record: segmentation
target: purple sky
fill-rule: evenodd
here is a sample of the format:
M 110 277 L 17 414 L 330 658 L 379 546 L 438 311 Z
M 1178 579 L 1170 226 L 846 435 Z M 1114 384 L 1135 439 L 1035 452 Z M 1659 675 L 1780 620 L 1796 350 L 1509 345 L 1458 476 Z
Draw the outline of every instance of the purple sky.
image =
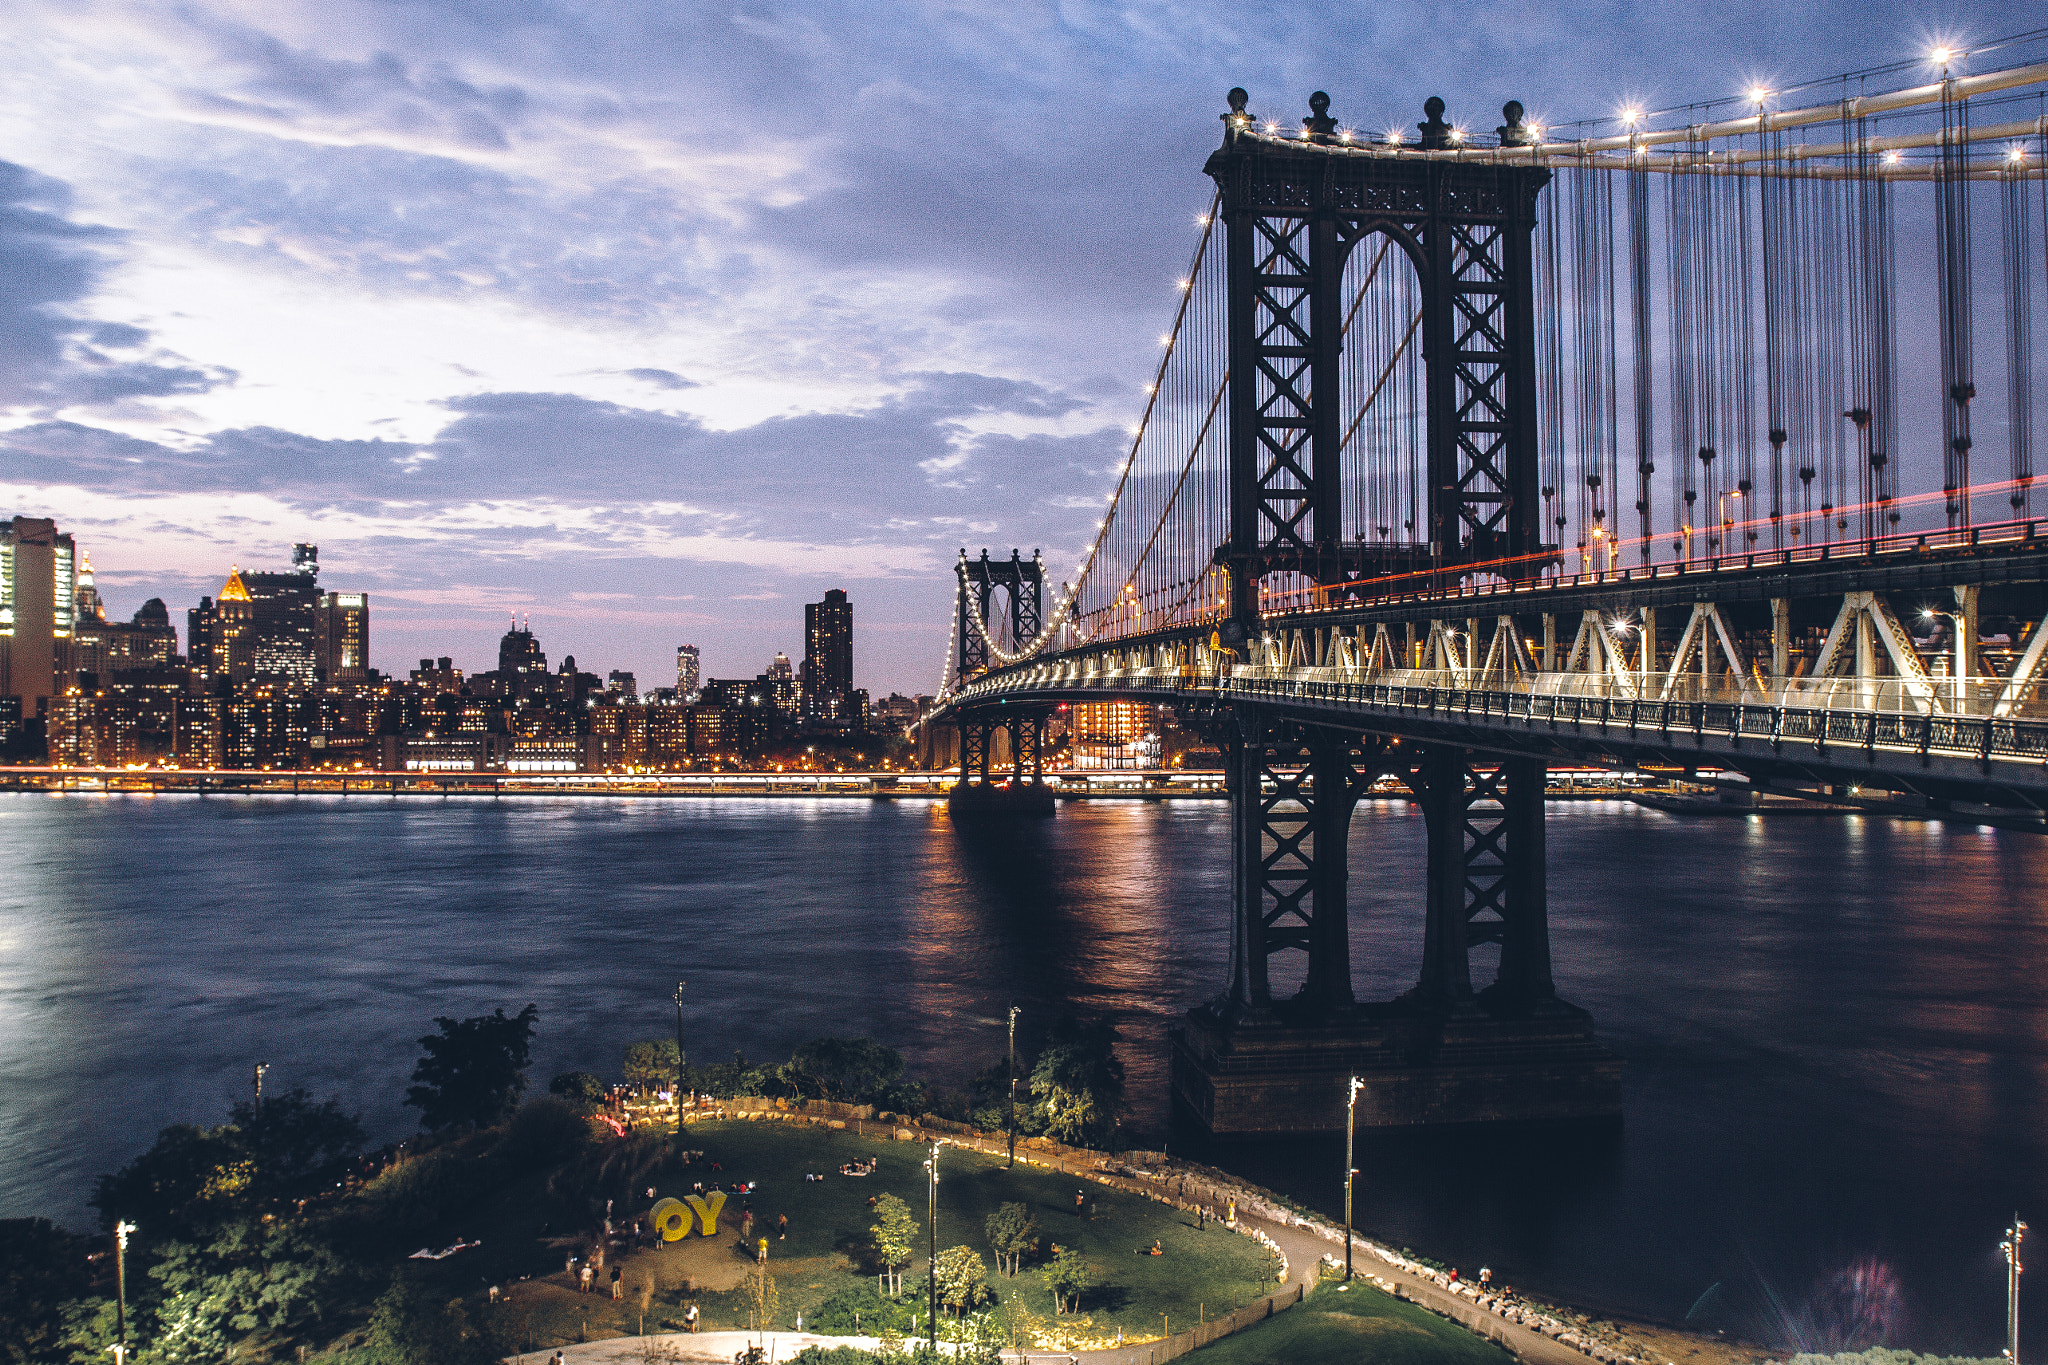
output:
M 180 614 L 238 565 L 283 566 L 294 540 L 320 543 L 324 584 L 373 594 L 373 664 L 398 671 L 429 653 L 487 668 L 507 611 L 530 612 L 549 656 L 668 682 L 676 643 L 698 643 L 709 675 L 754 674 L 779 649 L 801 654 L 801 603 L 843 586 L 856 602 L 858 681 L 876 692 L 930 690 L 941 666 L 955 549 L 1042 547 L 1057 568 L 1082 551 L 1141 400 L 1209 187 L 1199 172 L 1232 83 L 1252 90 L 1254 111 L 1295 122 L 1319 86 L 1351 127 L 1412 125 L 1430 93 L 1479 128 L 1512 96 L 1549 124 L 1844 71 L 2022 27 L 2011 6 L 1507 4 L 769 4 L 452 2 L 79 3 L 15 0 L 0 96 L 0 514 L 52 515 L 89 550 L 113 612 L 157 594 Z

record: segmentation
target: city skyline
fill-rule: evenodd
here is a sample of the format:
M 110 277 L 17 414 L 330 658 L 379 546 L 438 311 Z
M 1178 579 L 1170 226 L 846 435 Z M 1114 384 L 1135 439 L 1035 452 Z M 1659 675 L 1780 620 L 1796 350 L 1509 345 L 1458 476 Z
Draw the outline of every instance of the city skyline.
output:
M 1712 26 L 1649 6 L 1596 17 L 1627 37 L 1628 61 L 1579 37 L 1589 6 L 1512 14 L 1473 6 L 1445 44 L 1436 11 L 1332 12 L 1312 36 L 1220 7 L 1129 6 L 928 15 L 904 6 L 713 15 L 617 5 L 602 24 L 540 7 L 478 20 L 459 6 L 342 5 L 18 6 L 0 134 L 4 248 L 20 264 L 1 310 L 1 509 L 54 518 L 97 548 L 110 601 L 195 601 L 250 544 L 322 543 L 332 566 L 383 606 L 372 664 L 391 669 L 424 653 L 487 657 L 501 613 L 553 602 L 563 647 L 653 677 L 680 638 L 723 658 L 800 648 L 790 612 L 825 578 L 861 593 L 877 690 L 929 690 L 937 673 L 953 552 L 1043 547 L 1054 582 L 1069 572 L 1110 482 L 1209 190 L 1199 173 L 1230 85 L 1246 85 L 1258 112 L 1292 124 L 1320 86 L 1350 127 L 1409 126 L 1430 93 L 1480 128 L 1513 96 L 1547 119 L 1609 116 L 1626 99 L 1661 106 L 1804 77 L 1824 38 L 1832 69 L 1914 58 L 1937 40 L 1989 40 L 2008 26 L 1986 7 L 1795 11 L 1738 5 Z

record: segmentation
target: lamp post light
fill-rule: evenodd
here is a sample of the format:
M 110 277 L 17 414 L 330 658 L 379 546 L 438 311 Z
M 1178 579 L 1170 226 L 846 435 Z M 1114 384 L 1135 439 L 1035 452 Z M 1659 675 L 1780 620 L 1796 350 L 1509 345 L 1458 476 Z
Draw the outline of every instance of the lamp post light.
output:
M 125 1316 L 125 1250 L 129 1234 L 137 1230 L 136 1225 L 123 1221 L 117 1221 L 114 1232 L 116 1246 L 117 1288 L 117 1344 L 111 1349 L 116 1359 L 116 1365 L 126 1365 L 126 1357 L 128 1350 Z
M 1017 1075 L 1015 1061 L 1015 1037 L 1020 1008 L 1013 1004 L 1008 1011 L 1008 1061 L 1007 1065 L 1009 1086 L 1007 1125 L 1008 1133 L 1008 1166 L 1014 1168 L 1016 1138 L 1016 1115 Z
M 2006 1240 L 2000 1245 L 2008 1266 L 2007 1303 L 2007 1346 L 2003 1354 L 2014 1365 L 2019 1365 L 2018 1344 L 2018 1296 L 2019 1278 L 2023 1270 L 2019 1254 L 2022 1240 L 2028 1225 L 2015 1215 L 2014 1223 L 2006 1231 Z
M 1347 1112 L 1344 1187 L 1345 1259 L 1345 1278 L 1348 1283 L 1353 1277 L 1352 1252 L 1353 1192 L 1357 1171 L 1355 1167 L 1355 1114 L 1357 1097 L 1364 1083 L 1353 1075 L 1347 1082 Z
M 676 1047 L 678 1058 L 674 1096 L 678 1125 L 678 1140 L 681 1136 L 682 1096 L 684 1058 L 683 1049 L 683 1004 L 687 982 L 678 979 L 673 997 L 676 1010 Z
M 260 1115 L 262 1107 L 263 1093 L 263 1080 L 270 1064 L 259 1062 L 253 1065 L 253 1083 L 255 1112 Z
M 932 1351 L 936 1354 L 937 1344 L 936 1310 L 937 1304 L 937 1244 L 936 1227 L 939 1142 L 935 1139 L 931 1145 L 930 1156 L 924 1164 L 928 1175 L 928 1218 L 929 1238 L 928 1271 L 929 1344 Z

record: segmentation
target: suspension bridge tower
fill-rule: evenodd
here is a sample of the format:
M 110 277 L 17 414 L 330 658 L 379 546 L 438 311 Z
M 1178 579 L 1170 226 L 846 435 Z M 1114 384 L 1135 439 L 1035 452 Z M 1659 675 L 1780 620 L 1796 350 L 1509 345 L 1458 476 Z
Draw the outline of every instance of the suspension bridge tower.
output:
M 1257 135 L 1241 89 L 1230 91 L 1223 145 L 1207 161 L 1226 237 L 1230 529 L 1215 561 L 1230 577 L 1231 611 L 1215 642 L 1240 653 L 1259 638 L 1261 607 L 1275 581 L 1331 595 L 1356 579 L 1408 573 L 1441 584 L 1483 573 L 1515 581 L 1537 578 L 1555 554 L 1541 539 L 1533 234 L 1550 171 L 1535 163 L 1456 157 L 1460 139 L 1438 98 L 1425 105 L 1414 158 L 1348 147 L 1320 91 L 1297 139 Z M 1174 1033 L 1171 1072 L 1176 1105 L 1213 1133 L 1298 1132 L 1341 1125 L 1340 1091 L 1354 1074 L 1365 1079 L 1359 1119 L 1377 1125 L 1567 1118 L 1619 1113 L 1619 1060 L 1596 1044 L 1588 1015 L 1558 999 L 1552 986 L 1545 892 L 1543 762 L 1359 734 L 1285 718 L 1281 709 L 1239 700 L 1215 711 L 1233 801 L 1233 932 L 1230 981 L 1223 995 L 1188 1014 Z M 1422 353 L 1427 540 L 1388 546 L 1345 534 L 1340 480 L 1347 395 L 1341 382 L 1348 258 L 1366 241 L 1406 262 L 1415 279 Z M 1418 985 L 1392 1002 L 1356 1001 L 1350 967 L 1348 833 L 1354 803 L 1384 774 L 1407 785 L 1428 823 L 1423 959 Z M 1475 990 L 1470 954 L 1483 944 L 1499 946 L 1498 978 Z M 1504 149 L 1535 141 L 1513 102 L 1497 135 Z M 1289 996 L 1279 982 L 1300 972 L 1300 988 Z

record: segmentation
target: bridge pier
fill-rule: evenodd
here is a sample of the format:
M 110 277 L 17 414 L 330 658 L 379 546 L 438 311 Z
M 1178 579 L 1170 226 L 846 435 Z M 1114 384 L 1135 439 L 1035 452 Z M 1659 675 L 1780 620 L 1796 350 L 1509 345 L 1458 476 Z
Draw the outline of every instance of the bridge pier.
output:
M 1004 706 L 997 709 L 962 713 L 959 719 L 960 747 L 960 777 L 948 795 L 947 809 L 955 817 L 1046 817 L 1056 814 L 1057 803 L 1051 788 L 1043 780 L 1043 742 L 1047 713 L 1044 709 Z M 1002 757 L 1008 757 L 1010 771 L 1006 782 L 1000 779 Z
M 1347 1079 L 1363 1079 L 1357 1121 L 1367 1126 L 1407 1126 L 1619 1116 L 1621 1060 L 1595 1042 L 1590 1015 L 1558 999 L 1552 982 L 1547 918 L 1543 816 L 1544 764 L 1536 759 L 1486 760 L 1453 745 L 1408 746 L 1277 719 L 1253 707 L 1238 707 L 1225 730 L 1233 801 L 1234 923 L 1230 987 L 1224 996 L 1187 1014 L 1171 1037 L 1171 1084 L 1177 1111 L 1217 1135 L 1322 1131 L 1342 1127 Z M 1354 803 L 1386 772 L 1408 784 L 1427 822 L 1423 963 L 1417 985 L 1392 1001 L 1360 1004 L 1353 997 L 1349 963 L 1348 832 Z M 1292 997 L 1275 998 L 1273 958 L 1292 949 L 1306 954 L 1302 985 Z M 1496 979 L 1474 990 L 1471 950 L 1491 943 L 1500 949 Z

